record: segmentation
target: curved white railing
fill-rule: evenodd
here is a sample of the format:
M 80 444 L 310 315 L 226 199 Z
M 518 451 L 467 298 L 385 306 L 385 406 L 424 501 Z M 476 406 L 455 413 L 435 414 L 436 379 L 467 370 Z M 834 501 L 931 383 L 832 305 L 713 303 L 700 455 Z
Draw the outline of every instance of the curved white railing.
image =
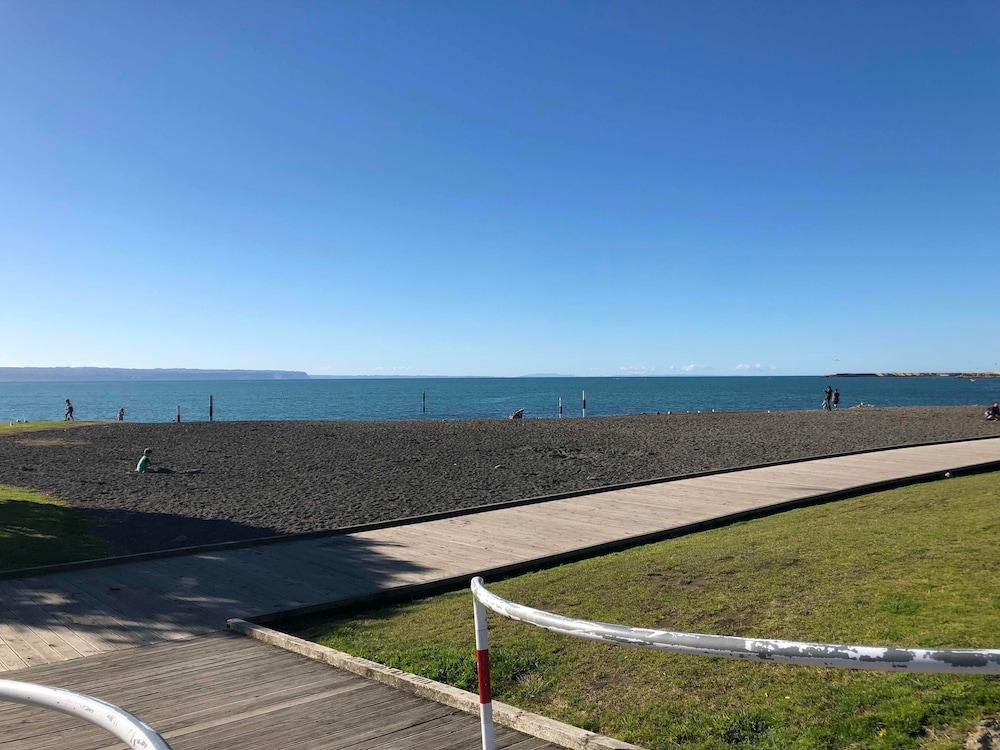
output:
M 47 708 L 83 719 L 104 729 L 136 750 L 170 750 L 169 745 L 150 727 L 132 714 L 107 702 L 71 691 L 11 680 L 0 680 L 0 700 Z
M 556 633 L 602 642 L 686 654 L 849 669 L 968 674 L 1000 674 L 1000 649 L 938 649 L 882 647 L 802 642 L 773 639 L 759 639 L 648 629 L 570 618 L 506 600 L 487 590 L 480 576 L 471 581 L 474 604 L 480 700 L 484 750 L 494 750 L 489 669 L 487 609 L 510 619 L 531 624 Z

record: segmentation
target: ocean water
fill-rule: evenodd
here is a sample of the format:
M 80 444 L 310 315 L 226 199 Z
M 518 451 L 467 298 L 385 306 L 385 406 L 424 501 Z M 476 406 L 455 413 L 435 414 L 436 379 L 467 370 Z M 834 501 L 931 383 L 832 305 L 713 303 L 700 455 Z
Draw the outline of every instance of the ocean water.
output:
M 526 418 L 557 418 L 559 398 L 563 399 L 565 418 L 581 417 L 581 392 L 586 391 L 588 416 L 665 412 L 819 409 L 827 383 L 840 389 L 842 408 L 865 402 L 882 406 L 981 405 L 1000 399 L 1000 379 L 970 379 L 938 377 L 898 378 L 753 377 L 614 377 L 608 378 L 448 378 L 251 381 L 0 383 L 0 421 L 62 419 L 64 399 L 72 399 L 77 419 L 115 419 L 120 406 L 125 408 L 127 421 L 172 422 L 180 405 L 182 421 L 207 420 L 209 395 L 214 396 L 215 420 L 353 419 L 358 420 L 502 418 L 523 407 Z M 422 413 L 422 396 L 425 392 L 427 409 Z

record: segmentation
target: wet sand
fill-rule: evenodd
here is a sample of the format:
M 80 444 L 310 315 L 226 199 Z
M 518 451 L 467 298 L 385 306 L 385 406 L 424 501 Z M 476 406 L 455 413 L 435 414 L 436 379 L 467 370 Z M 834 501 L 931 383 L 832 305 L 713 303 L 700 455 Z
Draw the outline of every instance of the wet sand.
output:
M 41 432 L 0 437 L 0 483 L 25 486 L 52 493 L 93 518 L 118 554 L 292 532 L 319 530 L 637 480 L 841 452 L 931 441 L 1000 434 L 999 424 L 984 422 L 978 407 L 920 408 L 848 409 L 832 413 L 808 412 L 651 415 L 586 419 L 500 421 L 310 422 L 268 422 L 161 424 L 110 423 L 57 432 Z M 134 465 L 145 446 L 154 448 L 154 465 L 174 469 L 174 474 L 135 474 Z

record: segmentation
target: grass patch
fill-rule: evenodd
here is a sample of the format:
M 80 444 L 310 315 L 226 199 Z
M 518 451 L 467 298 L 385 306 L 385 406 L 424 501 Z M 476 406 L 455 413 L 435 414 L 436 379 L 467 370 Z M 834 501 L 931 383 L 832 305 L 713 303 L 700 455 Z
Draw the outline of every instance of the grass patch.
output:
M 0 570 L 5 570 L 101 557 L 107 554 L 108 548 L 106 543 L 91 533 L 91 525 L 78 511 L 66 507 L 56 498 L 36 491 L 0 484 Z
M 18 434 L 22 433 L 40 431 L 69 429 L 75 427 L 98 424 L 98 421 L 44 421 L 21 423 L 0 423 L 0 436 L 10 434 Z
M 492 586 L 503 597 L 567 615 L 626 624 L 733 635 L 903 646 L 1000 646 L 1000 544 L 1000 474 L 994 473 L 919 485 L 776 515 L 514 578 Z M 671 655 L 580 641 L 491 616 L 495 695 L 499 700 L 656 750 L 668 748 L 960 748 L 964 734 L 981 718 L 1000 714 L 1000 678 L 864 673 Z M 459 592 L 335 621 L 304 623 L 298 634 L 335 648 L 475 691 L 471 594 Z

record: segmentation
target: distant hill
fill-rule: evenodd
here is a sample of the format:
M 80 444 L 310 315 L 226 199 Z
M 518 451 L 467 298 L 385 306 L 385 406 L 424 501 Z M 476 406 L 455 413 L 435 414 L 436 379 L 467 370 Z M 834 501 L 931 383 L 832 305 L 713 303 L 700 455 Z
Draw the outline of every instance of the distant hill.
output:
M 299 371 L 261 370 L 212 370 L 177 368 L 151 369 L 110 368 L 96 367 L 0 367 L 0 382 L 69 382 L 92 381 L 188 381 L 211 380 L 304 380 L 310 378 L 307 373 Z
M 442 375 L 386 375 L 378 374 L 356 375 L 326 375 L 312 374 L 308 376 L 314 380 L 405 380 L 428 379 L 482 379 L 490 376 Z

